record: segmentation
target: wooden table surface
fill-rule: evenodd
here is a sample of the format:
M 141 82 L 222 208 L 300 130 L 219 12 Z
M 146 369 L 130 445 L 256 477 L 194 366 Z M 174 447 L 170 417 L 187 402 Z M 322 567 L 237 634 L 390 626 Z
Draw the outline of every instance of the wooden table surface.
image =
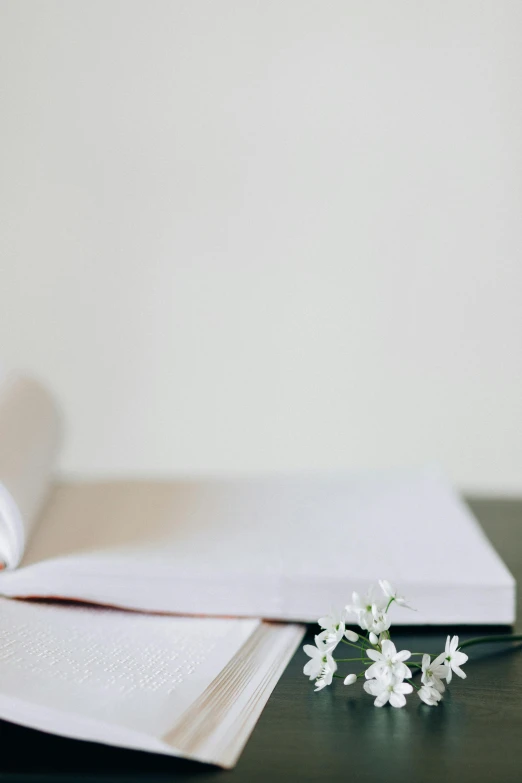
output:
M 357 686 L 346 688 L 339 679 L 331 689 L 315 695 L 312 684 L 301 674 L 307 656 L 299 649 L 272 695 L 234 771 L 224 771 L 201 764 L 59 738 L 0 722 L 0 781 L 95 781 L 173 781 L 253 783 L 260 781 L 339 781 L 400 783 L 467 783 L 522 783 L 522 646 L 510 645 L 471 648 L 466 681 L 458 680 L 440 707 L 429 709 L 412 695 L 405 709 L 373 708 L 372 699 Z M 522 586 L 522 500 L 470 500 L 472 508 L 518 582 Z M 440 648 L 445 638 L 445 629 L 437 630 L 394 631 L 394 640 L 400 639 L 400 647 L 416 650 Z M 457 630 L 463 640 L 491 629 Z

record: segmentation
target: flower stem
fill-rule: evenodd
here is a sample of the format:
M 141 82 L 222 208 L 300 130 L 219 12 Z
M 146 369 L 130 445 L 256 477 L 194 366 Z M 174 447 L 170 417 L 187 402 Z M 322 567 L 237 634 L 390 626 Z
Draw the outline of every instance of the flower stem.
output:
M 368 648 L 349 642 L 343 638 L 343 639 L 340 640 L 345 644 L 354 647 L 355 649 L 362 650 L 363 652 Z
M 362 658 L 356 657 L 358 658 L 335 658 L 333 659 L 337 662 L 345 662 L 356 661 L 360 662 L 362 661 L 365 663 L 370 662 L 370 659 L 366 658 Z
M 392 596 L 389 600 L 385 610 L 385 613 L 387 613 L 389 608 L 394 601 L 395 601 L 395 597 Z
M 477 644 L 487 643 L 510 642 L 522 641 L 522 634 L 506 634 L 504 635 L 499 635 L 478 637 L 465 641 L 459 645 L 459 649 Z

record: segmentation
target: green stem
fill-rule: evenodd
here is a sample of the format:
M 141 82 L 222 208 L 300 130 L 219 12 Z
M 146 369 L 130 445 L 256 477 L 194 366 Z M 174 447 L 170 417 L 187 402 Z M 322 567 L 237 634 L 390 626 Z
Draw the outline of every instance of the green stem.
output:
M 499 635 L 478 637 L 465 641 L 459 645 L 459 649 L 477 644 L 487 643 L 510 642 L 522 641 L 522 634 L 506 634 L 504 635 Z
M 363 649 L 369 649 L 367 648 L 373 649 L 373 645 L 364 637 L 360 635 L 359 636 L 359 640 L 361 643 L 361 645 L 358 645 L 352 642 L 347 641 L 347 639 L 343 637 L 340 641 L 346 644 L 357 647 L 358 649 L 362 648 Z M 367 646 L 365 647 L 362 646 L 363 642 Z
M 368 648 L 357 645 L 353 643 L 349 642 L 343 638 L 343 639 L 340 640 L 345 644 L 354 647 L 355 649 L 362 650 L 363 652 Z
M 386 607 L 385 612 L 386 613 L 387 613 L 389 608 L 391 605 L 395 600 L 395 598 L 393 597 L 391 597 Z
M 333 659 L 337 662 L 351 662 L 355 661 L 367 663 L 371 660 L 367 658 L 362 658 L 356 657 L 358 658 L 335 658 Z

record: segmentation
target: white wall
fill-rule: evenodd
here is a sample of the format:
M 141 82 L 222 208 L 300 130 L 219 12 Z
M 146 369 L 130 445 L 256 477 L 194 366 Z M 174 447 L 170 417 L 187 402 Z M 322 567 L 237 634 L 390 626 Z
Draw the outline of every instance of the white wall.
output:
M 217 0 L 0 0 L 0 215 L 0 353 L 8 363 L 29 367 L 56 389 L 70 422 L 62 470 L 82 474 L 386 466 L 439 460 L 461 487 L 486 492 L 522 492 L 522 48 L 522 3 L 504 1 Z

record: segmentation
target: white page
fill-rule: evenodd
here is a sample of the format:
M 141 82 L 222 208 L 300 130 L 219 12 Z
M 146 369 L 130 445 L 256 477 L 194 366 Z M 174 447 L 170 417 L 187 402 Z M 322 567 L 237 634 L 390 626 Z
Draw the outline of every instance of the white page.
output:
M 182 618 L 147 615 L 100 608 L 27 603 L 0 599 L 0 658 L 2 674 L 0 685 L 0 717 L 5 719 L 66 736 L 174 755 L 183 755 L 228 766 L 234 763 L 282 669 L 302 637 L 304 629 L 293 626 L 266 627 L 258 621 L 209 618 Z M 236 673 L 230 700 L 230 677 L 226 675 L 227 667 Z
M 40 384 L 33 380 L 11 372 L 0 375 L 0 566 L 14 569 L 21 560 L 25 548 L 48 492 L 61 440 L 61 423 L 57 408 L 52 398 Z
M 420 611 L 396 613 L 394 623 L 511 623 L 514 618 L 514 580 L 463 503 L 436 471 L 378 476 L 305 476 L 273 478 L 74 484 L 58 487 L 18 571 L 0 574 L 0 591 L 7 595 L 62 596 L 141 609 L 180 613 L 227 615 L 313 621 L 333 605 L 344 606 L 352 592 L 381 577 L 397 583 Z

